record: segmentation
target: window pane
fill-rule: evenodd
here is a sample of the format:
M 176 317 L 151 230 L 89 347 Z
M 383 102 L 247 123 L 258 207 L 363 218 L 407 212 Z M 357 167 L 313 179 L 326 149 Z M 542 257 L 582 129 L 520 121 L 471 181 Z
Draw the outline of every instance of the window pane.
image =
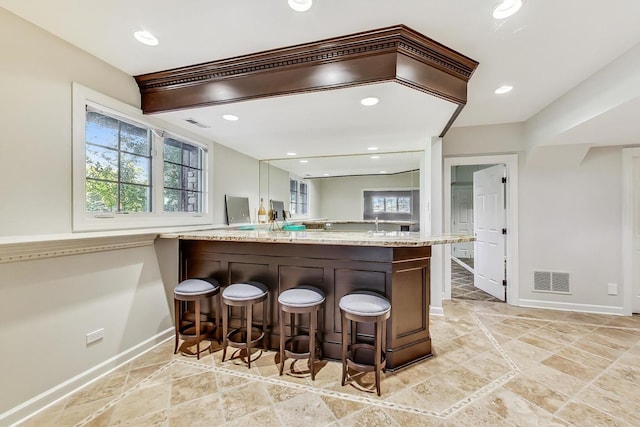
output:
M 409 197 L 399 197 L 398 200 L 398 212 L 401 213 L 411 213 L 411 198 Z
M 151 158 L 122 153 L 121 158 L 120 181 L 126 183 L 150 184 L 150 159 Z
M 146 212 L 150 211 L 150 187 L 128 184 L 121 184 L 120 189 L 120 200 L 121 210 L 124 212 Z
M 195 168 L 201 168 L 200 155 L 200 148 L 187 144 L 183 144 L 183 164 Z
M 373 212 L 376 213 L 384 212 L 385 210 L 385 198 L 383 197 L 373 197 Z
M 98 146 L 86 145 L 86 174 L 87 178 L 103 179 L 104 180 L 117 181 L 118 177 L 117 155 L 117 151 Z
M 290 192 L 297 192 L 297 181 L 293 180 L 290 180 Z
M 181 188 L 181 166 L 170 163 L 164 162 L 164 187 L 174 188 L 178 189 Z
M 91 180 L 92 179 L 87 179 L 86 184 L 86 212 L 113 212 L 117 211 L 117 183 Z
M 164 149 L 164 160 L 179 164 L 182 163 L 182 157 L 181 144 L 180 142 L 170 138 L 165 138 Z
M 115 119 L 96 112 L 86 112 L 85 136 L 85 140 L 87 143 L 94 144 L 106 147 L 117 149 L 118 143 L 119 121 Z
M 385 199 L 385 211 L 388 212 L 397 212 L 397 198 L 395 197 L 388 197 L 386 198 Z
M 188 168 L 189 167 L 183 167 L 183 184 L 182 188 L 189 190 L 198 191 L 200 190 L 200 170 Z
M 120 140 L 121 143 L 120 150 L 144 156 L 149 156 L 150 154 L 151 147 L 149 135 L 149 131 L 145 128 L 138 127 L 121 121 Z
M 185 212 L 200 212 L 200 205 L 201 193 L 190 192 L 184 191 L 185 201 Z
M 164 192 L 164 208 L 163 208 L 165 212 L 180 212 L 180 201 L 181 191 L 177 190 L 167 189 L 165 187 Z

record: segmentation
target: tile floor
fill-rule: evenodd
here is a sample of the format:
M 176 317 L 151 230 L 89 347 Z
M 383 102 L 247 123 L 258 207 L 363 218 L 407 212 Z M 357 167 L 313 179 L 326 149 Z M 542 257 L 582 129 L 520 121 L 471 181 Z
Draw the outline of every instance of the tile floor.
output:
M 451 296 L 455 299 L 462 299 L 480 301 L 490 301 L 499 302 L 499 300 L 491 295 L 474 286 L 474 275 L 452 259 L 451 266 Z M 472 267 L 473 267 L 473 259 L 464 261 Z
M 356 387 L 373 389 L 371 374 L 360 378 L 355 385 L 340 386 L 340 363 L 321 360 L 315 383 L 304 373 L 305 361 L 300 361 L 282 377 L 278 376 L 275 352 L 264 352 L 249 371 L 238 358 L 221 362 L 221 350 L 208 354 L 200 360 L 172 353 L 172 342 L 166 342 L 24 422 L 22 426 L 215 426 L 219 425 L 304 426 L 515 426 L 575 425 L 640 426 L 640 317 L 623 317 L 519 308 L 502 303 L 457 300 L 444 302 L 445 317 L 431 316 L 434 357 L 394 374 L 387 373 L 382 380 L 382 398 Z

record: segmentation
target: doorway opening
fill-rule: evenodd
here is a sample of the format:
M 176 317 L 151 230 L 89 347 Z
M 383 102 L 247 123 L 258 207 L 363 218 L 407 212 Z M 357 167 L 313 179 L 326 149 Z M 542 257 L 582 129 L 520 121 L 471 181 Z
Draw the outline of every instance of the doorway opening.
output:
M 517 155 L 504 155 L 502 156 L 482 156 L 444 159 L 444 200 L 445 210 L 444 221 L 445 233 L 472 235 L 477 239 L 473 242 L 453 244 L 445 246 L 445 280 L 442 299 L 461 299 L 487 301 L 504 301 L 517 306 Z

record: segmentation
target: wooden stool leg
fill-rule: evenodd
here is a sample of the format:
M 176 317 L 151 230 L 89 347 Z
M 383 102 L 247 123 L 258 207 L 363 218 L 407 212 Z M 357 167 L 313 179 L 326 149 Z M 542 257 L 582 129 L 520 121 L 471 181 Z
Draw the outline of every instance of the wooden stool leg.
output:
M 246 347 L 248 364 L 248 368 L 251 369 L 251 346 L 252 330 L 252 326 L 253 304 L 247 308 L 246 313 Z
M 222 317 L 221 300 L 221 296 L 219 292 L 215 297 L 216 304 L 215 311 L 216 333 L 216 338 L 219 345 L 221 341 L 220 333 L 221 335 L 220 326 L 220 318 Z
M 374 348 L 375 354 L 374 358 L 375 364 L 375 380 L 377 395 L 379 396 L 381 395 L 380 382 L 380 372 L 382 368 L 381 356 L 382 342 L 382 327 L 383 321 L 376 321 L 375 339 L 375 343 Z
M 343 312 L 341 310 L 341 319 L 342 329 L 341 333 L 342 349 L 342 380 L 341 384 L 343 387 L 346 383 L 347 375 L 347 337 L 348 339 L 347 332 L 348 322 Z
M 310 314 L 309 339 L 309 347 L 310 357 L 309 364 L 310 362 L 311 379 L 315 381 L 315 339 L 316 335 L 315 332 L 317 325 L 316 326 L 317 320 L 317 311 L 312 311 Z
M 285 344 L 285 324 L 284 326 L 285 311 L 281 309 L 280 314 L 280 324 L 279 328 L 280 332 L 280 348 L 279 352 L 280 360 L 280 366 L 279 375 L 281 376 L 283 375 L 284 363 L 285 354 L 284 350 Z
M 226 355 L 228 344 L 228 340 L 227 333 L 228 335 L 229 311 L 229 306 L 223 303 L 222 303 L 224 311 L 222 318 L 223 324 L 223 351 L 222 362 L 224 362 Z
M 196 338 L 196 342 L 197 358 L 199 361 L 200 357 L 200 320 L 201 322 L 200 315 L 200 299 L 196 299 L 195 302 L 195 310 L 194 308 L 195 314 L 194 312 L 195 316 Z
M 268 337 L 267 333 L 268 325 L 268 316 L 269 298 L 267 298 L 263 303 L 263 318 L 262 322 L 263 330 L 263 347 L 266 352 L 268 349 L 268 340 L 267 342 Z
M 181 304 L 180 306 L 180 301 L 174 298 L 174 307 L 175 329 L 175 341 L 174 354 L 177 354 L 178 347 L 179 343 L 180 323 L 180 310 Z

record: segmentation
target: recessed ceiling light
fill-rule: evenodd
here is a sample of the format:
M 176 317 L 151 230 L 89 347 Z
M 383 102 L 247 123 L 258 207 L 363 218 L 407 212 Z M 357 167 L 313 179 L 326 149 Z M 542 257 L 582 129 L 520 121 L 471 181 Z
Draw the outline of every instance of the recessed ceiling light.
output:
M 300 12 L 304 12 L 310 9 L 312 5 L 312 0 L 288 0 L 288 3 L 289 7 L 295 11 Z
M 378 173 L 382 174 L 386 174 L 388 172 L 385 170 L 383 170 Z
M 494 9 L 492 14 L 495 19 L 504 19 L 516 13 L 522 6 L 522 0 L 503 0 L 501 4 L 500 4 Z
M 286 155 L 289 156 L 295 156 L 298 155 L 294 152 L 287 152 Z
M 300 160 L 300 163 L 308 163 L 308 160 Z
M 365 106 L 372 106 L 378 104 L 379 100 L 378 98 L 374 97 L 366 97 L 368 98 L 364 98 L 361 100 L 361 104 Z
M 494 92 L 494 93 L 499 95 L 508 93 L 509 92 L 513 89 L 513 87 L 509 85 L 505 85 L 498 87 Z
M 378 159 L 381 157 L 377 155 L 373 155 L 375 156 L 371 156 L 371 159 Z
M 147 31 L 143 30 L 141 30 L 134 32 L 133 36 L 137 39 L 136 40 L 143 44 L 150 46 L 157 46 L 159 43 L 158 39 L 152 34 Z
M 378 150 L 378 147 L 372 146 L 370 147 L 369 147 L 366 149 L 370 151 L 374 151 Z
M 221 117 L 224 119 L 230 121 L 235 121 L 239 120 L 239 117 L 231 114 L 225 114 Z
M 328 173 L 324 173 L 323 176 L 329 176 L 329 174 Z

